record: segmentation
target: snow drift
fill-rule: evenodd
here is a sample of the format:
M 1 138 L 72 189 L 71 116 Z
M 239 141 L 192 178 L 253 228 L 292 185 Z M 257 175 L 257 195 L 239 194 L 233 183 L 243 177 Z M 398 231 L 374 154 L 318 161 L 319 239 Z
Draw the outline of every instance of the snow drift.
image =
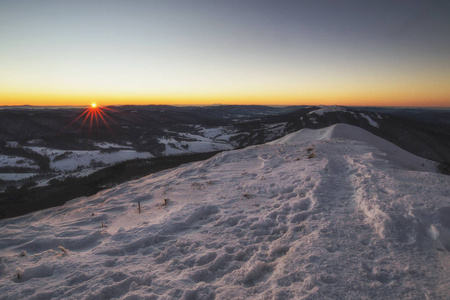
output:
M 445 298 L 450 292 L 450 267 L 449 262 L 450 240 L 450 177 L 435 173 L 435 164 L 415 156 L 357 127 L 339 124 L 320 130 L 301 130 L 269 144 L 221 153 L 208 160 L 165 171 L 103 191 L 92 197 L 75 199 L 63 206 L 32 213 L 25 216 L 0 221 L 0 299 L 6 299 L 245 299 L 400 299 Z

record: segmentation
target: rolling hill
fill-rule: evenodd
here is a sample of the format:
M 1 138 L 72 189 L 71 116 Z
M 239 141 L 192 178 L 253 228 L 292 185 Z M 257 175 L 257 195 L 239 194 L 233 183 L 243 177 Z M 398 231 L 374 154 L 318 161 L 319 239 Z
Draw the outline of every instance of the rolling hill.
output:
M 64 205 L 0 221 L 0 299 L 268 299 L 445 299 L 450 292 L 450 178 L 437 172 L 437 163 L 414 155 L 383 139 L 355 126 L 344 124 L 336 124 L 322 129 L 303 129 L 269 143 L 220 153 L 205 161 L 191 163 L 157 173 L 104 190 L 93 196 L 74 199 Z

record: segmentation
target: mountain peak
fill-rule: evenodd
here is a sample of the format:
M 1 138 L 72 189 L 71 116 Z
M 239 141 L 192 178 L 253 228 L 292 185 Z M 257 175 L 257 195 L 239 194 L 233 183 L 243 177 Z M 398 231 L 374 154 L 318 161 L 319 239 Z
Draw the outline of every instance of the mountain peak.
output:
M 0 248 L 2 255 L 0 266 L 0 289 L 5 298 L 50 298 L 209 299 L 257 298 L 261 299 L 344 298 L 442 298 L 449 293 L 447 254 L 450 249 L 450 230 L 445 212 L 449 210 L 450 183 L 447 176 L 431 172 L 411 171 L 404 167 L 392 169 L 398 158 L 388 144 L 364 131 L 348 125 L 338 124 L 318 131 L 302 130 L 276 142 L 221 153 L 205 161 L 193 163 L 158 173 L 105 190 L 93 196 L 75 199 L 63 206 L 0 221 Z
M 289 134 L 284 137 L 268 143 L 272 145 L 277 145 L 288 144 L 286 145 L 301 144 L 317 141 L 332 140 L 345 140 L 364 144 L 363 149 L 369 147 L 368 151 L 379 157 L 384 157 L 386 161 L 393 166 L 411 170 L 433 172 L 437 171 L 437 164 L 431 161 L 412 154 L 404 150 L 390 142 L 367 131 L 359 127 L 342 123 L 338 123 L 321 129 L 303 129 Z

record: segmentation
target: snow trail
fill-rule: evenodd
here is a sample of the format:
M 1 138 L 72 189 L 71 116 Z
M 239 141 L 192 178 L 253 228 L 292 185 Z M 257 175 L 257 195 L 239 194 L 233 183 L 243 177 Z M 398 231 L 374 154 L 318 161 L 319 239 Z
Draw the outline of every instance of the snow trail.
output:
M 449 290 L 450 211 L 450 181 L 448 176 L 424 171 L 421 160 L 414 158 L 400 162 L 389 144 L 381 144 L 393 154 L 384 156 L 373 137 L 349 126 L 336 126 L 316 131 L 307 131 L 307 140 L 301 141 L 306 132 L 300 132 L 274 143 L 221 153 L 206 161 L 193 163 L 155 174 L 103 191 L 91 197 L 74 199 L 62 206 L 0 221 L 0 299 L 111 299 L 384 299 L 444 299 Z

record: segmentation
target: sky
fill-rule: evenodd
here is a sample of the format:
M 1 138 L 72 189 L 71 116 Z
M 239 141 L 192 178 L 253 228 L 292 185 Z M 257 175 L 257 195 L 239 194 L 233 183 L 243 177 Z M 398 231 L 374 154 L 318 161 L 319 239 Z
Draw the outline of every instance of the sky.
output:
M 209 0 L 98 1 L 0 0 L 0 105 L 84 105 L 95 101 L 101 105 L 128 104 L 166 104 L 189 105 L 232 104 L 303 105 L 444 106 L 450 106 L 450 0 L 379 0 L 375 1 L 353 0 L 294 0 L 290 1 L 242 0 L 213 1 Z

